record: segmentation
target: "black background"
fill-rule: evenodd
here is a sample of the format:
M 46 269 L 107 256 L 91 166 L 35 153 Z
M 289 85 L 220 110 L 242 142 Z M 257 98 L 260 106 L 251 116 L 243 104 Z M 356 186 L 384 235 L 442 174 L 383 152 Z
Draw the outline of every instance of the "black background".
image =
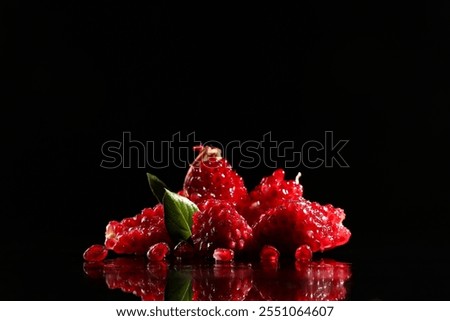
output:
M 301 170 L 306 198 L 343 207 L 348 215 L 344 223 L 353 231 L 350 244 L 328 253 L 329 257 L 353 263 L 352 300 L 447 300 L 449 281 L 445 266 L 448 249 L 448 158 L 445 152 L 449 145 L 449 7 L 410 3 L 396 6 L 380 2 L 327 4 L 303 2 L 297 5 L 179 5 L 137 4 L 111 1 L 83 3 L 72 1 L 27 4 L 21 1 L 5 6 L 2 19 L 8 26 L 2 34 L 4 73 L 7 83 L 3 88 L 5 102 L 2 112 L 2 159 L 3 207 L 1 271 L 2 285 L 0 298 L 10 300 L 123 299 L 107 291 L 104 285 L 92 285 L 83 274 L 81 254 L 89 245 L 103 241 L 104 227 L 109 220 L 130 216 L 155 203 L 147 184 L 145 172 L 151 170 L 175 190 L 181 187 L 185 168 L 138 168 L 136 161 L 130 168 L 103 169 L 99 166 L 102 160 L 101 145 L 108 140 L 121 140 L 122 132 L 130 132 L 134 140 L 160 142 L 179 132 L 183 137 L 192 132 L 199 141 L 217 140 L 224 145 L 231 141 L 260 140 L 269 131 L 275 141 L 294 141 L 297 147 L 310 140 L 323 141 L 325 131 L 333 131 L 335 139 L 350 140 L 341 152 L 350 167 L 290 168 L 286 174 L 292 178 Z M 250 188 L 274 169 L 261 165 L 253 169 L 237 169 Z M 13 97 L 15 105 L 7 103 Z

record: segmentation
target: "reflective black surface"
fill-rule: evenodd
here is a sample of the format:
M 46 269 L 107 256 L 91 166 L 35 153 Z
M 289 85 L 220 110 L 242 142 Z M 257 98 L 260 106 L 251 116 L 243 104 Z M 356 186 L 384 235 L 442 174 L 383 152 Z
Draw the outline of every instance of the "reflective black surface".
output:
M 83 264 L 83 269 L 87 276 L 93 279 L 104 279 L 107 287 L 112 290 L 118 289 L 125 293 L 133 294 L 143 300 L 155 300 L 236 301 L 252 300 L 263 301 L 288 300 L 292 301 L 309 300 L 327 301 L 344 300 L 348 297 L 348 282 L 351 277 L 351 269 L 349 264 L 332 260 L 323 260 L 312 262 L 292 262 L 288 265 L 280 266 L 279 262 L 272 262 L 263 264 L 235 263 L 195 264 L 159 262 L 150 262 L 142 258 L 122 258 L 109 259 L 104 262 L 91 262 Z

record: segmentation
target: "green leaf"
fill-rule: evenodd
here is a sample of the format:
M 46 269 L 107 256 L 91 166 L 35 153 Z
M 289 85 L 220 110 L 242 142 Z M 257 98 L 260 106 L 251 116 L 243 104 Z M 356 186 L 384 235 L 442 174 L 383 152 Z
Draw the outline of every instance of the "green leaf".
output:
M 166 228 L 170 236 L 175 243 L 183 240 L 188 240 L 191 235 L 192 219 L 193 214 L 198 211 L 198 207 L 191 201 L 187 198 L 165 189 L 165 194 L 163 198 L 164 212 L 164 216 Z
M 179 271 L 173 270 L 169 272 L 167 280 L 165 291 L 165 301 L 192 301 L 193 294 L 192 285 L 192 274 L 187 271 Z
M 159 178 L 154 175 L 147 173 L 147 177 L 151 190 L 153 194 L 157 199 L 159 203 L 162 203 L 163 198 L 165 193 L 165 189 L 167 188 L 166 184 L 159 179 Z

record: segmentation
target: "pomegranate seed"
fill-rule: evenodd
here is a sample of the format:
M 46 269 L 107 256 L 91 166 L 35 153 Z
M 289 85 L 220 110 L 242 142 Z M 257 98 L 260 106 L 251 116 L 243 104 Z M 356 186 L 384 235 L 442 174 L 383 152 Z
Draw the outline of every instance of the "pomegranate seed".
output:
M 181 241 L 175 246 L 174 251 L 174 256 L 178 259 L 182 260 L 185 259 L 189 259 L 193 257 L 194 255 L 194 250 L 192 246 L 193 245 L 191 245 L 185 241 Z
M 216 261 L 220 261 L 227 262 L 232 261 L 234 258 L 234 251 L 230 249 L 222 248 L 218 248 L 214 250 L 213 256 Z
M 95 262 L 102 261 L 107 257 L 108 253 L 108 251 L 105 246 L 98 244 L 97 244 L 90 246 L 83 254 L 84 261 L 85 260 L 91 262 Z
M 263 262 L 273 262 L 278 261 L 280 254 L 278 250 L 274 247 L 269 245 L 264 245 L 260 252 L 260 260 Z
M 152 261 L 160 261 L 164 260 L 164 259 L 170 251 L 169 245 L 168 244 L 164 242 L 160 242 L 155 244 L 150 247 L 146 254 L 148 259 Z
M 307 245 L 302 245 L 298 247 L 295 253 L 295 259 L 298 261 L 310 261 L 312 258 L 312 252 L 311 248 Z

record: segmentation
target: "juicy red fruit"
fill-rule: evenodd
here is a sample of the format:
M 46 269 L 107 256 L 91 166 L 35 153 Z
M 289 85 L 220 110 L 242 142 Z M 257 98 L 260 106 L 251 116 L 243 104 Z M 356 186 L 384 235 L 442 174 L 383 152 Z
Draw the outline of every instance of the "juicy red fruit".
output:
M 252 230 L 243 217 L 238 213 L 233 205 L 227 201 L 210 199 L 199 204 L 199 211 L 193 214 L 192 237 L 195 250 L 199 252 L 212 252 L 217 248 L 225 248 L 238 251 L 243 250 L 246 244 L 250 243 L 253 237 Z
M 277 169 L 263 179 L 249 194 L 243 180 L 221 154 L 221 150 L 210 146 L 196 146 L 198 155 L 184 177 L 183 187 L 175 197 L 170 197 L 176 194 L 167 190 L 163 182 L 149 174 L 148 179 L 152 191 L 160 203 L 151 208 L 146 208 L 135 216 L 110 221 L 106 227 L 104 244 L 106 250 L 111 250 L 118 254 L 146 255 L 149 260 L 159 261 L 164 259 L 172 248 L 171 258 L 182 259 L 197 257 L 212 257 L 218 261 L 230 261 L 234 259 L 233 254 L 238 258 L 246 256 L 255 258 L 259 252 L 261 261 L 278 261 L 279 256 L 294 258 L 299 262 L 311 259 L 314 252 L 327 250 L 347 243 L 352 235 L 342 223 L 346 215 L 342 209 L 309 201 L 303 197 L 303 187 L 299 181 L 300 173 L 293 179 L 286 179 L 284 169 Z M 90 260 L 100 260 L 91 253 Z M 172 246 L 181 240 L 185 240 L 174 248 Z
M 249 196 L 243 180 L 233 168 L 227 160 L 221 156 L 221 150 L 210 146 L 199 146 L 194 149 L 200 152 L 197 157 L 191 165 L 185 177 L 183 187 L 183 194 L 196 204 L 211 198 L 229 201 L 235 205 L 241 202 Z
M 138 214 L 132 217 L 125 218 L 120 221 L 110 221 L 106 227 L 105 236 L 105 244 L 106 248 L 120 254 L 132 254 L 143 255 L 148 251 L 149 247 L 157 243 L 163 242 L 170 244 L 170 238 L 164 224 L 164 212 L 162 204 L 159 204 L 152 208 L 145 208 Z
M 84 260 L 91 262 L 97 262 L 102 261 L 107 257 L 108 253 L 108 251 L 105 246 L 99 244 L 95 244 L 91 246 L 83 253 L 83 256 Z
M 264 177 L 256 187 L 249 193 L 249 197 L 239 204 L 238 207 L 243 216 L 247 219 L 248 223 L 252 226 L 258 221 L 260 216 L 269 210 L 290 201 L 297 201 L 303 196 L 303 187 L 299 182 L 300 173 L 294 180 L 285 180 L 285 171 L 282 169 L 276 169 L 270 176 Z
M 268 210 L 267 213 L 262 215 L 254 227 L 254 231 L 255 237 L 260 244 L 270 243 L 275 246 L 288 256 L 294 256 L 297 248 L 301 245 L 307 244 L 310 247 L 312 252 L 322 251 L 342 245 L 348 242 L 351 235 L 350 231 L 346 227 L 342 225 L 345 215 L 344 211 L 331 205 L 325 205 L 323 206 L 318 203 L 308 201 L 303 198 L 296 202 L 287 202 L 275 208 Z
M 152 261 L 163 261 L 170 251 L 170 248 L 168 244 L 164 242 L 160 242 L 155 244 L 150 247 L 146 254 L 148 259 Z

